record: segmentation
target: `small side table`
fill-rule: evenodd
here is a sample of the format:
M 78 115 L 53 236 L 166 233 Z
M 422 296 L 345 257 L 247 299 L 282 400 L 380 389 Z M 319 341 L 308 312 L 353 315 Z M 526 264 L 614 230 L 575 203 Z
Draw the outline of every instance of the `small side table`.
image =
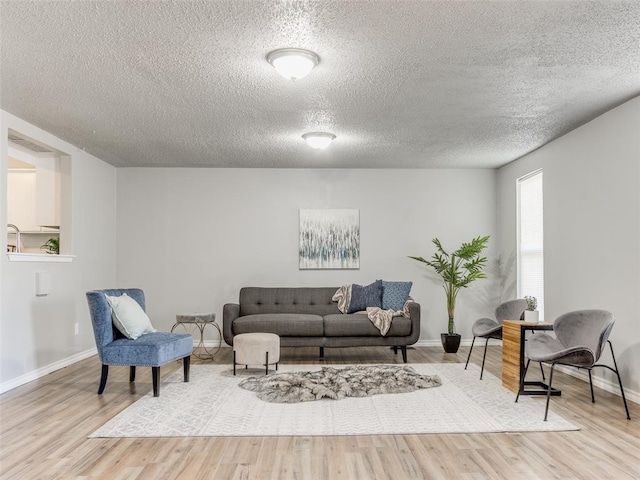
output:
M 187 327 L 189 325 L 197 327 L 200 333 L 199 343 L 194 349 L 193 356 L 202 359 L 211 359 L 220 351 L 222 340 L 222 334 L 219 326 L 215 321 L 215 313 L 204 313 L 200 314 L 184 314 L 176 315 L 176 321 L 171 330 L 172 333 L 180 324 L 188 333 L 190 333 Z M 209 325 L 213 327 L 217 330 L 219 336 L 219 340 L 217 348 L 213 350 L 214 347 L 209 350 L 204 343 L 204 329 Z
M 525 362 L 525 334 L 527 330 L 533 331 L 540 330 L 546 331 L 553 330 L 553 323 L 543 322 L 534 322 L 515 320 L 503 320 L 503 334 L 502 338 L 503 342 L 502 353 L 502 385 L 515 393 L 519 391 L 521 395 L 547 395 L 547 391 L 548 387 L 545 383 L 536 381 L 525 381 L 521 391 L 520 388 Z M 550 395 L 557 396 L 561 395 L 561 391 L 552 387 Z M 527 389 L 527 386 L 539 387 L 532 389 Z

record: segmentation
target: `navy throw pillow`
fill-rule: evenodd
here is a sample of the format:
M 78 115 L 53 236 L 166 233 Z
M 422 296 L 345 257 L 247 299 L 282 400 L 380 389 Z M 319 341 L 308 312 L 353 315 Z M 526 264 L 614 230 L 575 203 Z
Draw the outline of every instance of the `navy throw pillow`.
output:
M 353 284 L 352 288 L 351 299 L 347 312 L 348 313 L 352 313 L 361 311 L 365 311 L 367 307 L 382 307 L 382 292 L 383 294 L 382 280 L 377 280 L 370 285 L 364 286 Z

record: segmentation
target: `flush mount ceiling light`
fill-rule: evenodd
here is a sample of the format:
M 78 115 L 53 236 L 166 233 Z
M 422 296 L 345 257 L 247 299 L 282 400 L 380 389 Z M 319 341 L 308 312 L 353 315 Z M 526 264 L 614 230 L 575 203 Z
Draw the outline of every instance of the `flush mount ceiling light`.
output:
M 308 145 L 315 149 L 326 149 L 332 142 L 336 137 L 335 135 L 330 133 L 324 132 L 310 132 L 302 135 L 302 137 L 307 141 Z
M 279 74 L 288 79 L 293 80 L 301 79 L 309 74 L 314 67 L 318 64 L 320 60 L 318 55 L 311 51 L 297 48 L 285 48 L 276 50 L 268 54 L 267 60 L 276 70 Z

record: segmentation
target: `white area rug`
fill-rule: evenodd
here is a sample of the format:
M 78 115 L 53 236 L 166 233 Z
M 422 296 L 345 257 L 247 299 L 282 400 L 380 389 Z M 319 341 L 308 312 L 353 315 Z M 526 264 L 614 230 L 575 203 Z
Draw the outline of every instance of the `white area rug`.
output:
M 501 380 L 485 371 L 483 380 L 479 380 L 479 367 L 471 364 L 465 372 L 463 364 L 409 364 L 420 374 L 441 376 L 443 386 L 406 393 L 287 404 L 269 403 L 258 399 L 255 393 L 238 387 L 238 383 L 247 376 L 264 374 L 264 370 L 238 368 L 238 376 L 232 377 L 232 367 L 219 365 L 195 365 L 191 367 L 191 382 L 183 383 L 181 369 L 163 380 L 158 399 L 150 393 L 126 409 L 93 433 L 90 437 L 171 437 L 194 436 L 308 436 L 510 432 L 579 430 L 579 428 L 550 411 L 548 422 L 543 421 L 545 403 L 543 397 L 534 398 L 525 396 L 515 403 L 515 394 L 501 386 Z M 319 365 L 280 365 L 280 372 L 320 369 Z

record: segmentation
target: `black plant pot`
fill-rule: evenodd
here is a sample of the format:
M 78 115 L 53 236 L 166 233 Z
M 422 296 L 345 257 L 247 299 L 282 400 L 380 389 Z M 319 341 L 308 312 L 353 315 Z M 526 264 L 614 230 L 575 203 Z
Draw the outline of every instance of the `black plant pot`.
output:
M 450 335 L 447 333 L 442 333 L 441 338 L 442 344 L 446 353 L 457 353 L 460 345 L 461 339 L 461 335 L 459 334 Z

